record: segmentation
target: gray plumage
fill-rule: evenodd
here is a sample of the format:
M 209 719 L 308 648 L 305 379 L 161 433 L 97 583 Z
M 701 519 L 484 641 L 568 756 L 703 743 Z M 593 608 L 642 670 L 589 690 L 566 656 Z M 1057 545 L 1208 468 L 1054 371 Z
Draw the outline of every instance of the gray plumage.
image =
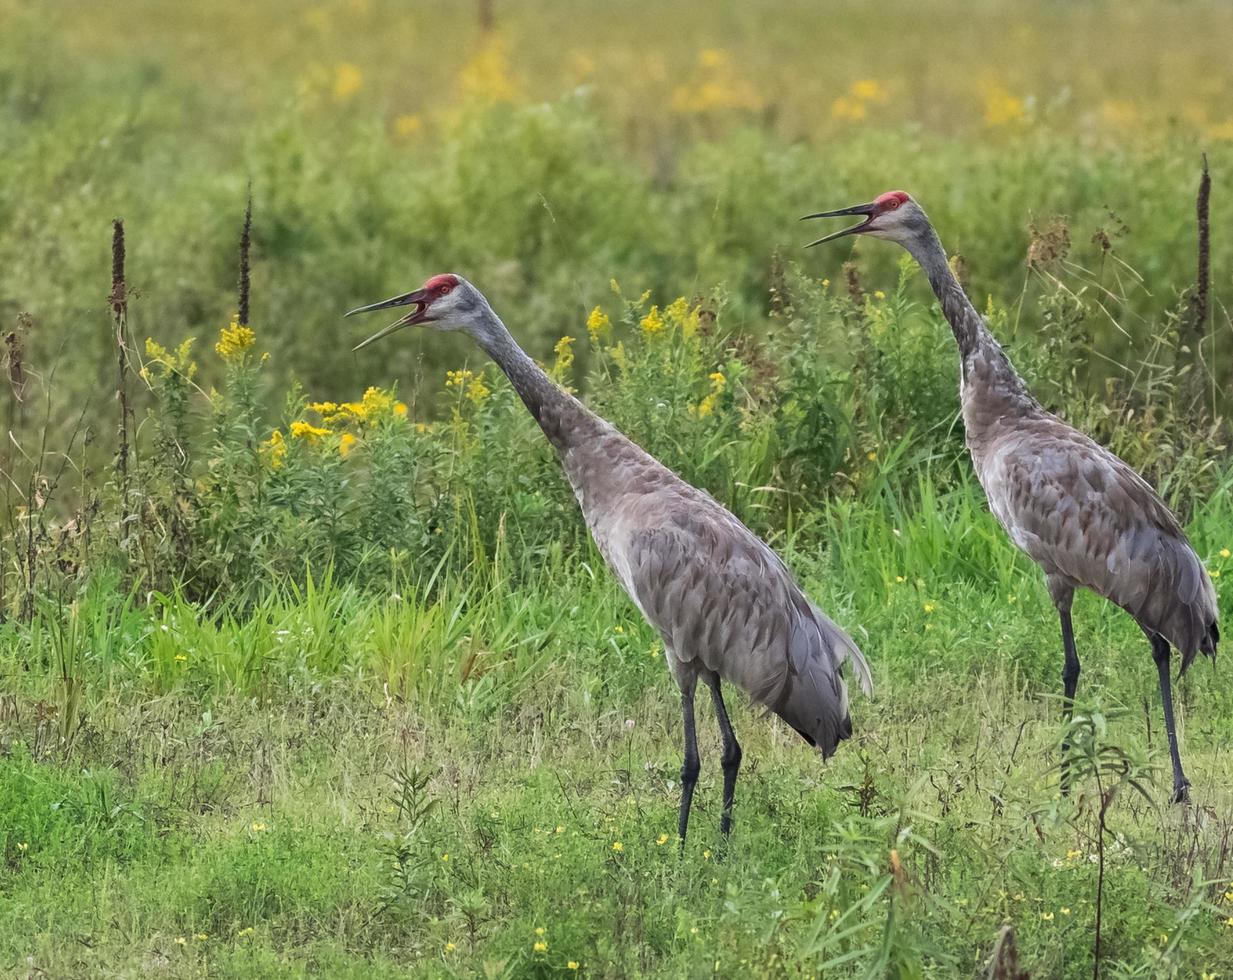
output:
M 856 233 L 895 240 L 914 256 L 927 274 L 959 348 L 961 402 L 968 449 L 991 510 L 1016 545 L 1041 567 L 1061 621 L 1066 665 L 1063 672 L 1065 702 L 1068 713 L 1080 670 L 1069 616 L 1075 588 L 1086 587 L 1128 611 L 1149 638 L 1158 670 L 1174 773 L 1174 799 L 1186 800 L 1188 789 L 1177 748 L 1168 671 L 1169 644 L 1179 649 L 1183 673 L 1199 652 L 1215 657 L 1218 636 L 1216 590 L 1176 519 L 1144 479 L 1118 457 L 1043 408 L 1032 395 L 954 277 L 938 237 L 921 208 L 904 192 L 889 192 L 872 203 L 809 217 L 826 217 L 842 213 L 862 215 L 865 221 L 819 241 Z
M 693 694 L 699 679 L 711 689 L 724 741 L 724 833 L 730 829 L 732 795 L 741 753 L 728 721 L 719 688 L 720 679 L 737 685 L 784 720 L 827 757 L 852 730 L 841 664 L 850 660 L 866 693 L 873 690 L 868 666 L 852 639 L 808 600 L 778 556 L 710 495 L 686 483 L 554 382 L 519 347 L 479 291 L 458 275 L 431 278 L 423 289 L 377 306 L 415 304 L 418 309 L 403 320 L 467 332 L 496 362 L 556 450 L 594 541 L 626 592 L 663 639 L 667 662 L 682 692 L 686 746 L 679 834 L 684 839 L 698 763 L 693 724 Z

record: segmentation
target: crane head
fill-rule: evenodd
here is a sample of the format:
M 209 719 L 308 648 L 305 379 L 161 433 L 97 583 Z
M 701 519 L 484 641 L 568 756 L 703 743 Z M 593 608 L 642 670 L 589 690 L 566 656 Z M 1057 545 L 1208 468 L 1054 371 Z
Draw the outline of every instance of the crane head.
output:
M 854 234 L 865 234 L 896 241 L 902 244 L 928 228 L 928 221 L 923 211 L 910 195 L 903 191 L 889 191 L 879 196 L 872 202 L 831 211 L 820 212 L 804 216 L 801 220 L 852 215 L 865 217 L 863 222 L 817 239 L 804 247 L 809 247 Z
M 432 324 L 438 329 L 452 329 L 465 323 L 467 314 L 475 305 L 475 298 L 480 295 L 464 278 L 447 272 L 431 277 L 417 290 L 349 311 L 345 316 L 404 306 L 413 306 L 412 310 L 356 346 L 354 352 L 407 326 Z

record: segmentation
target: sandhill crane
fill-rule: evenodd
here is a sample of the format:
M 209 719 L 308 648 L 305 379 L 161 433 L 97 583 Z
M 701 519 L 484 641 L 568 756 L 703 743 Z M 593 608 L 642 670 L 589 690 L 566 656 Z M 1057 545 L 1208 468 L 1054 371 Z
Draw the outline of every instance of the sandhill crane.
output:
M 357 350 L 407 325 L 427 324 L 438 330 L 463 330 L 496 362 L 556 450 L 598 549 L 628 595 L 663 639 L 667 662 L 681 692 L 684 728 L 684 756 L 678 834 L 683 847 L 699 767 L 693 697 L 699 679 L 709 688 L 722 736 L 723 806 L 720 831 L 730 833 L 734 790 L 742 754 L 722 700 L 720 678 L 738 686 L 786 721 L 826 758 L 852 733 L 846 689 L 839 670 L 849 660 L 866 692 L 873 693 L 869 669 L 854 641 L 806 598 L 779 557 L 712 497 L 688 484 L 553 382 L 518 345 L 482 294 L 461 276 L 446 274 L 430 277 L 420 289 L 352 311 L 348 315 L 404 305 L 414 309 L 358 346 Z
M 1216 593 L 1207 572 L 1172 513 L 1145 481 L 1121 459 L 1046 410 L 1035 400 L 953 275 L 939 239 L 921 207 L 904 191 L 891 191 L 866 204 L 809 215 L 806 219 L 850 215 L 863 216 L 863 222 L 812 242 L 810 246 L 856 233 L 896 241 L 916 259 L 927 275 L 960 349 L 960 391 L 967 447 L 993 513 L 1015 543 L 1041 567 L 1060 621 L 1064 653 L 1064 715 L 1069 718 L 1080 669 L 1070 616 L 1075 587 L 1086 587 L 1115 603 L 1134 618 L 1149 639 L 1157 670 L 1173 771 L 1173 802 L 1189 802 L 1189 784 L 1181 765 L 1176 736 L 1169 673 L 1170 643 L 1181 652 L 1180 677 L 1199 651 L 1215 658 L 1218 637 Z

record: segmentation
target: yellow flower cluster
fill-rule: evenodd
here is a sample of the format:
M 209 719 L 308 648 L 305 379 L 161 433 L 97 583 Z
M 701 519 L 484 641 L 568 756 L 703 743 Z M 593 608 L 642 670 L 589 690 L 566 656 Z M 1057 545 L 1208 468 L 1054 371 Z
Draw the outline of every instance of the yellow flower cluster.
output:
M 287 450 L 287 445 L 281 430 L 275 429 L 266 441 L 261 444 L 260 449 L 262 457 L 271 470 L 277 470 L 283 465 Z
M 860 122 L 868 116 L 869 105 L 885 105 L 889 99 L 889 92 L 885 86 L 873 79 L 863 79 L 852 82 L 847 91 L 832 102 L 831 114 L 834 119 L 845 121 Z
M 255 333 L 251 328 L 234 321 L 227 327 L 222 328 L 218 341 L 215 346 L 216 353 L 227 363 L 234 364 L 242 361 L 255 342 Z
M 716 371 L 708 376 L 711 383 L 711 390 L 702 400 L 697 407 L 697 417 L 705 417 L 711 415 L 726 387 L 727 379 L 722 372 Z
M 330 429 L 316 426 L 308 422 L 301 420 L 290 423 L 290 432 L 293 438 L 302 439 L 314 446 L 321 439 L 330 435 Z
M 677 87 L 672 96 L 672 109 L 681 114 L 698 114 L 716 110 L 755 110 L 762 107 L 763 101 L 751 83 L 737 76 L 730 53 L 721 49 L 705 49 L 699 53 L 695 72 L 688 82 Z
M 407 415 L 407 407 L 387 392 L 375 387 L 369 387 L 359 402 L 336 403 L 331 401 L 310 403 L 308 409 L 320 415 L 326 426 L 335 428 L 352 424 L 366 424 L 373 427 L 383 420 L 395 417 L 402 418 Z
M 576 338 L 568 336 L 563 336 L 554 347 L 554 352 L 556 360 L 552 373 L 556 378 L 561 379 L 572 366 L 575 357 L 572 348 Z
M 475 52 L 459 72 L 458 85 L 465 96 L 486 103 L 513 102 L 520 96 L 519 87 L 511 72 L 505 42 L 501 37 L 494 34 L 475 48 Z
M 984 122 L 990 127 L 1018 125 L 1027 119 L 1027 105 L 1025 100 L 1012 94 L 1000 84 L 991 84 L 984 89 Z
M 597 305 L 587 317 L 586 327 L 592 345 L 597 345 L 608 336 L 611 326 L 609 318 Z
M 446 372 L 446 388 L 456 388 L 469 400 L 476 405 L 480 405 L 491 395 L 491 391 L 485 383 L 482 373 L 478 375 L 467 369 Z
M 642 319 L 640 325 L 642 332 L 645 337 L 650 337 L 661 332 L 664 329 L 665 323 L 664 319 L 659 310 L 658 305 L 653 305 L 650 310 Z
M 344 62 L 336 66 L 332 88 L 333 99 L 339 103 L 347 101 L 359 92 L 363 85 L 363 73 L 354 63 Z
M 174 375 L 190 380 L 196 375 L 197 364 L 191 360 L 191 349 L 195 341 L 194 338 L 188 338 L 173 350 L 166 349 L 151 338 L 146 338 L 145 349 L 149 363 L 141 369 L 140 376 L 148 382 L 153 375 L 151 367 L 157 368 L 160 376 L 164 378 Z

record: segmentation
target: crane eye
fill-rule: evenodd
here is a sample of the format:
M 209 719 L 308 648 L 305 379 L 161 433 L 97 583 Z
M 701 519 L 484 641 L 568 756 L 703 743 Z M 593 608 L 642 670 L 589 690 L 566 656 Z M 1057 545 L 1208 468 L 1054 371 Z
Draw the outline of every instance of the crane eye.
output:
M 439 294 L 443 296 L 447 294 L 451 291 L 451 286 L 443 284 L 438 289 Z
M 892 211 L 898 208 L 901 202 L 897 199 L 893 199 L 888 202 L 887 209 Z

